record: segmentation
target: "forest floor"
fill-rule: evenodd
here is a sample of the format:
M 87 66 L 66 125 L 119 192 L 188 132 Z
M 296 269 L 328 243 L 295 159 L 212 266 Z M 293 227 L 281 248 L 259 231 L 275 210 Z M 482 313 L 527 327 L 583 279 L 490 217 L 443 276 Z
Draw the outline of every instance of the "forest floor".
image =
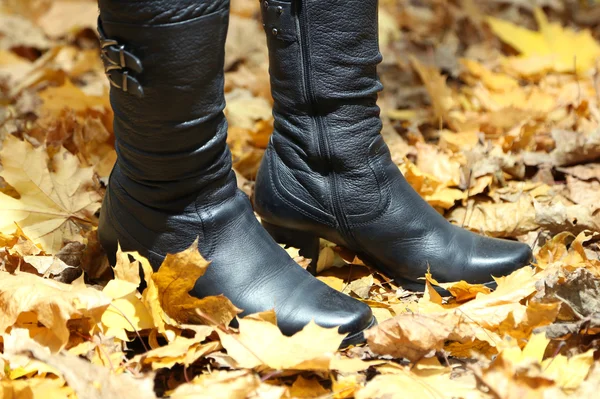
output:
M 434 289 L 436 276 L 428 276 L 425 294 L 409 292 L 367 266 L 348 249 L 322 241 L 319 280 L 370 305 L 380 324 L 367 333 L 367 344 L 338 351 L 343 336 L 313 324 L 291 337 L 284 337 L 274 324 L 273 312 L 244 317 L 236 329 L 227 326 L 237 311 L 224 296 L 199 300 L 186 293 L 210 265 L 193 249 L 169 257 L 156 273 L 139 254 L 119 254 L 116 267 L 111 269 L 96 239 L 97 216 L 115 156 L 111 109 L 95 31 L 97 5 L 89 0 L 5 0 L 0 3 L 0 389 L 0 398 L 151 398 L 168 395 L 173 398 L 532 398 L 595 397 L 600 383 L 600 157 L 600 2 L 560 0 L 380 0 L 380 44 L 384 59 L 379 71 L 385 88 L 380 97 L 385 137 L 396 163 L 415 190 L 450 221 L 480 234 L 519 240 L 533 247 L 537 262 L 498 280 L 497 290 L 461 282 L 442 284 L 453 296 L 441 297 Z M 267 51 L 257 1 L 233 0 L 225 67 L 229 141 L 240 186 L 248 195 L 272 127 Z M 146 289 L 138 293 L 140 265 L 145 269 Z M 292 248 L 287 250 L 303 268 L 309 263 Z

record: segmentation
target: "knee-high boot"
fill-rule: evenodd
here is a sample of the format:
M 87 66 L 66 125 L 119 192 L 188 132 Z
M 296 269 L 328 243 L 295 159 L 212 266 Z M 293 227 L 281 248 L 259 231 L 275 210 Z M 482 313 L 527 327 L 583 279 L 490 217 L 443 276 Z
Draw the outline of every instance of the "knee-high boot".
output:
M 112 84 L 110 96 L 115 115 L 114 127 L 118 159 L 111 176 L 101 212 L 99 235 L 102 244 L 113 261 L 118 242 L 126 250 L 136 250 L 147 257 L 156 269 L 167 254 L 182 251 L 199 237 L 199 251 L 211 263 L 206 272 L 197 282 L 192 294 L 200 297 L 223 294 L 247 314 L 272 309 L 276 310 L 279 326 L 286 335 L 296 332 L 311 320 L 324 327 L 340 326 L 340 332 L 349 333 L 346 344 L 361 340 L 362 331 L 373 323 L 372 311 L 367 306 L 326 286 L 296 264 L 260 225 L 255 217 L 249 200 L 237 187 L 226 142 L 227 124 L 224 114 L 224 50 L 229 12 L 229 0 L 142 0 L 100 0 L 99 29 L 107 74 Z
M 437 281 L 446 282 L 462 280 L 493 285 L 492 276 L 503 276 L 529 263 L 532 254 L 528 246 L 517 242 L 483 237 L 449 223 L 422 199 L 409 185 L 391 159 L 388 148 L 382 139 L 377 94 L 382 88 L 376 69 L 381 57 L 378 46 L 377 0 L 260 0 L 269 49 L 272 93 L 274 100 L 274 132 L 258 174 L 255 189 L 255 206 L 267 229 L 276 240 L 297 246 L 303 244 L 308 252 L 320 236 L 356 251 L 363 260 L 394 278 L 405 287 L 415 290 L 424 289 L 423 277 L 429 267 Z

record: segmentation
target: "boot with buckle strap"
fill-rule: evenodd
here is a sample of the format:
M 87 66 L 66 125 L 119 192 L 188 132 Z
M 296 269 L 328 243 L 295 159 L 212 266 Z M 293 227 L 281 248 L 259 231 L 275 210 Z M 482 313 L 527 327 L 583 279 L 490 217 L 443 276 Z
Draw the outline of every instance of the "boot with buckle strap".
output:
M 465 281 L 495 286 L 492 276 L 504 276 L 529 263 L 532 257 L 530 247 L 519 242 L 484 237 L 451 224 L 423 200 L 411 187 L 391 159 L 389 150 L 380 134 L 382 125 L 376 99 L 382 87 L 376 69 L 381 60 L 378 44 L 377 0 L 261 0 L 262 15 L 269 49 L 272 94 L 274 101 L 274 131 L 257 176 L 254 198 L 255 209 L 262 219 L 263 225 L 277 241 L 300 248 L 303 255 L 314 259 L 318 257 L 319 236 L 356 252 L 363 261 L 393 278 L 405 288 L 416 291 L 424 290 L 423 278 L 429 267 L 434 278 L 441 282 Z
M 224 115 L 224 50 L 229 14 L 229 1 L 100 0 L 99 30 L 103 57 L 111 87 L 110 99 L 115 114 L 114 127 L 118 159 L 111 175 L 101 211 L 99 238 L 113 264 L 118 242 L 125 251 L 136 250 L 148 258 L 154 268 L 159 268 L 166 254 L 183 251 L 199 237 L 199 252 L 211 262 L 204 276 L 199 278 L 191 294 L 200 297 L 223 294 L 246 314 L 275 309 L 279 328 L 287 335 L 297 332 L 312 320 L 322 327 L 339 327 L 339 331 L 348 334 L 343 345 L 358 343 L 364 339 L 362 332 L 375 322 L 368 306 L 325 285 L 296 264 L 260 225 L 253 212 L 249 199 L 237 188 L 235 175 L 231 168 L 231 155 L 226 144 L 227 124 Z

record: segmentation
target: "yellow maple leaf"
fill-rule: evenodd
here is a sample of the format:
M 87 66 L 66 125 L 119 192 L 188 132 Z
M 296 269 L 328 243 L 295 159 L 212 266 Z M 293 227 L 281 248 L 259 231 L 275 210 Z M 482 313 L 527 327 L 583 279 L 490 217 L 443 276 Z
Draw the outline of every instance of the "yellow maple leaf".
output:
M 558 355 L 553 358 L 546 359 L 542 362 L 543 376 L 554 379 L 558 386 L 567 391 L 577 389 L 587 376 L 594 361 L 594 348 L 585 352 L 575 355 L 569 358 L 563 355 Z
M 547 380 L 553 381 L 561 388 L 567 391 L 576 389 L 584 380 L 588 374 L 590 369 L 594 362 L 594 349 L 569 357 L 560 354 L 549 358 L 544 359 L 544 354 L 550 341 L 544 334 L 532 334 L 522 351 L 514 342 L 509 342 L 505 343 L 506 347 L 500 352 L 499 357 L 495 362 L 490 365 L 490 369 L 497 367 L 496 362 L 507 368 L 515 370 L 521 370 L 518 372 L 525 374 L 523 370 L 530 369 L 529 375 L 533 376 L 537 375 Z
M 518 88 L 519 84 L 517 80 L 505 74 L 497 73 L 493 72 L 477 61 L 463 58 L 459 60 L 465 69 L 476 79 L 478 79 L 473 82 L 475 86 L 479 79 L 488 89 L 501 92 Z
M 273 369 L 318 370 L 329 370 L 332 358 L 344 339 L 345 334 L 339 334 L 337 328 L 322 328 L 312 321 L 297 333 L 290 337 L 284 335 L 277 326 L 267 321 L 246 318 L 239 320 L 239 335 L 217 330 L 222 344 L 230 356 L 243 368 L 252 368 L 265 365 Z
M 78 159 L 63 147 L 50 159 L 44 147 L 33 148 L 31 144 L 9 135 L 4 142 L 0 155 L 3 166 L 1 176 L 20 194 L 20 200 L 0 192 L 0 231 L 9 234 L 15 231 L 15 222 L 19 225 L 25 235 L 41 246 L 48 253 L 57 253 L 65 242 L 79 239 L 81 230 L 90 228 L 96 223 L 95 212 L 99 209 L 101 197 L 94 187 L 92 168 L 81 168 Z
M 551 69 L 556 72 L 570 72 L 585 73 L 595 66 L 596 61 L 600 56 L 600 46 L 594 39 L 589 30 L 582 30 L 578 32 L 561 27 L 559 23 L 550 23 L 541 9 L 536 8 L 534 14 L 539 28 L 538 32 L 519 27 L 509 22 L 491 17 L 486 19 L 495 34 L 499 36 L 501 40 L 509 44 L 521 53 L 521 58 L 508 58 L 508 63 L 511 67 L 524 75 L 539 74 Z
M 422 359 L 411 368 L 395 364 L 391 362 L 378 368 L 380 374 L 368 382 L 355 396 L 358 399 L 383 398 L 420 398 L 439 399 L 450 398 L 481 399 L 489 397 L 477 389 L 475 380 L 465 381 L 452 377 L 452 368 L 440 365 L 436 358 Z
M 152 317 L 139 297 L 137 290 L 138 285 L 125 281 L 116 279 L 111 281 L 103 288 L 103 293 L 113 299 L 110 305 L 103 314 L 101 320 L 103 325 L 107 327 L 105 335 L 109 337 L 116 337 L 124 341 L 128 341 L 127 332 L 133 332 L 153 328 L 154 325 Z

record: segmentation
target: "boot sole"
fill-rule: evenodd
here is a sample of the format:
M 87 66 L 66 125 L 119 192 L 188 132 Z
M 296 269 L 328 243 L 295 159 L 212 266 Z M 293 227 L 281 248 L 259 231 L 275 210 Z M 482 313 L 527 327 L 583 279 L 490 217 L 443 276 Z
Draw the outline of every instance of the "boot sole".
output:
M 408 291 L 423 293 L 426 288 L 425 282 L 421 283 L 399 278 L 392 278 L 392 281 Z M 384 273 L 389 276 L 394 275 L 387 269 L 379 265 L 369 257 L 363 254 L 357 253 L 357 256 L 368 266 Z M 432 285 L 433 289 L 439 294 L 444 297 L 453 295 L 449 291 L 441 287 Z M 494 291 L 497 287 L 497 284 L 495 280 L 484 283 L 479 283 Z
M 262 220 L 261 222 L 263 226 L 276 242 L 300 249 L 300 255 L 313 260 L 307 269 L 311 274 L 316 275 L 316 267 L 318 259 L 319 249 L 319 237 L 309 233 L 290 229 L 272 224 Z M 426 287 L 425 282 L 421 283 L 401 278 L 392 278 L 392 280 L 403 288 L 415 292 L 424 292 Z M 389 269 L 381 265 L 369 256 L 363 253 L 357 252 L 357 256 L 368 266 L 382 272 L 388 276 L 393 276 Z M 451 296 L 450 292 L 440 287 L 435 286 L 433 287 L 441 296 Z M 482 284 L 492 290 L 497 287 L 497 283 L 493 280 Z

